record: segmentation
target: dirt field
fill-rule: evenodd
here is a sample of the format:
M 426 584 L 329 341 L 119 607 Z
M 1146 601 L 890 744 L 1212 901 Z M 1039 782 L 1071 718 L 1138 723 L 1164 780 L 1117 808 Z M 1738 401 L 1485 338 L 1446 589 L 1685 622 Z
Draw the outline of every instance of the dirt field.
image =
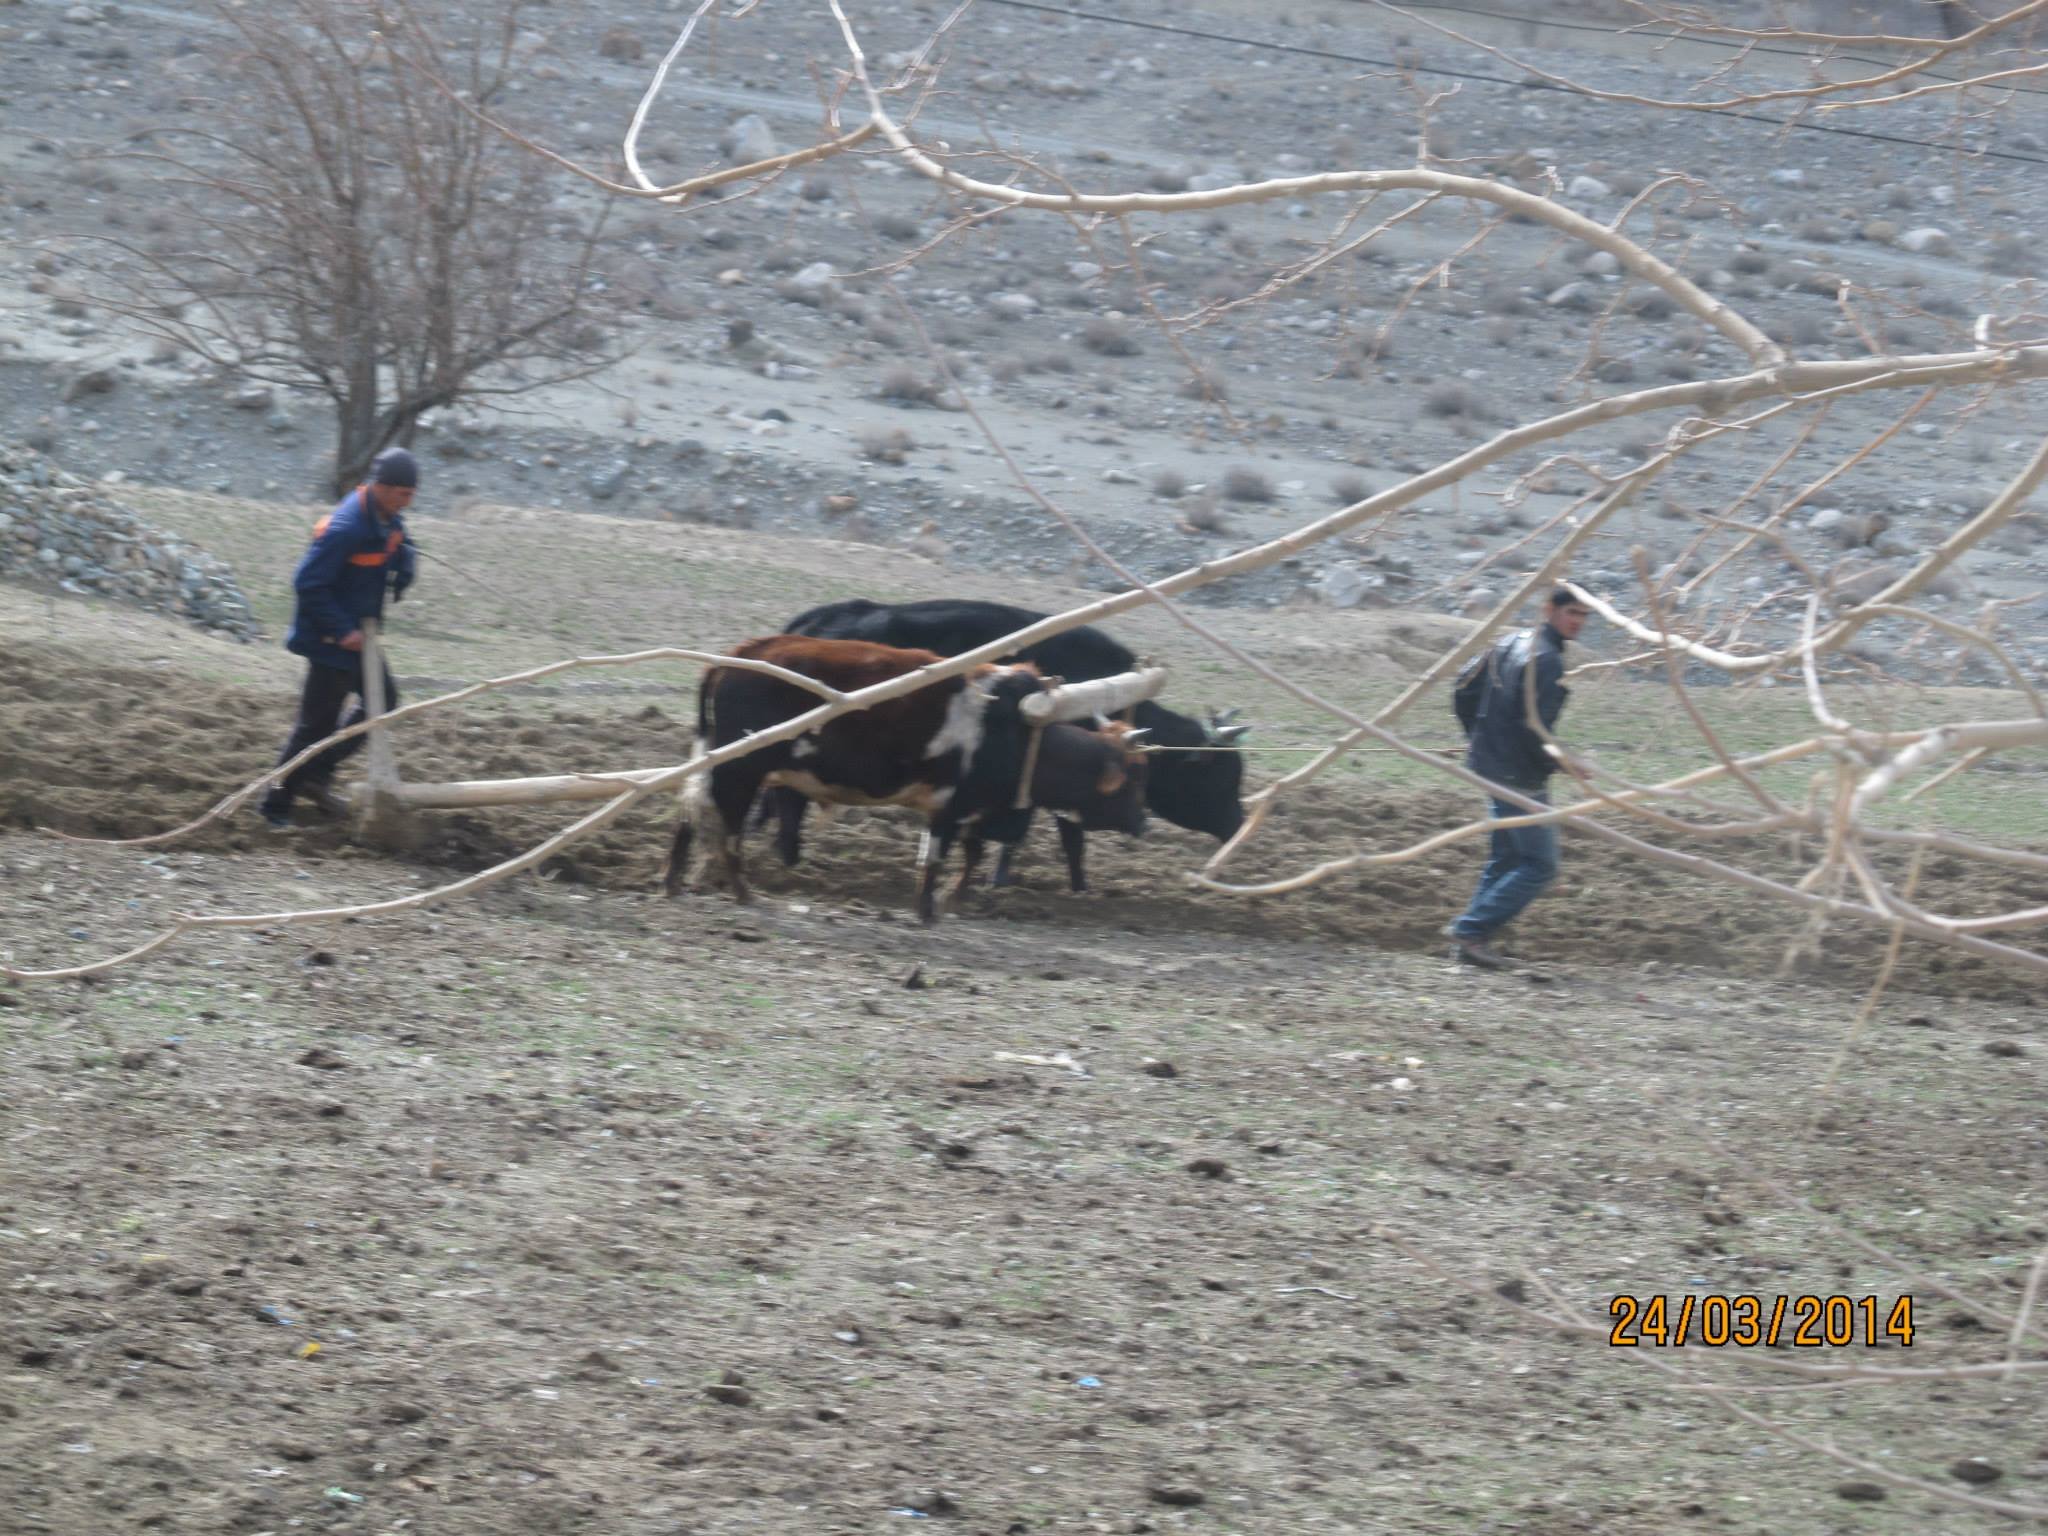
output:
M 1996 1358 L 2042 1228 L 2032 1188 L 2042 1150 L 2039 1000 L 2010 973 L 1911 947 L 1866 1028 L 1853 1027 L 1878 940 L 1844 931 L 1792 979 L 1777 978 L 1786 920 L 1741 895 L 1570 844 L 1565 884 L 1530 913 L 1518 945 L 1548 962 L 1529 978 L 1454 971 L 1432 939 L 1472 877 L 1467 848 L 1279 901 L 1244 903 L 1181 888 L 1206 845 L 1172 830 L 1095 850 L 1101 896 L 1061 895 L 1049 836 L 1033 846 L 1026 890 L 977 895 L 934 932 L 908 922 L 909 826 L 881 815 L 818 828 L 798 872 L 757 856 L 761 904 L 649 895 L 672 810 L 651 806 L 531 877 L 416 916 L 195 938 L 98 982 L 0 989 L 0 1485 L 10 1531 L 857 1532 L 927 1515 L 966 1531 L 1882 1532 L 1991 1530 L 1995 1520 L 1832 1464 L 1673 1381 L 1783 1386 L 1789 1351 L 1609 1350 L 1606 1303 L 1616 1293 L 1915 1294 L 1912 1350 L 1798 1351 L 1800 1358 L 1925 1366 Z M 293 663 L 128 614 L 0 592 L 0 955 L 38 965 L 113 953 L 180 911 L 273 911 L 415 891 L 525 846 L 560 815 L 448 815 L 402 859 L 319 829 L 280 841 L 248 817 L 165 848 L 95 848 L 29 830 L 136 835 L 188 817 L 267 763 L 287 720 Z M 393 622 L 407 695 L 566 653 L 739 638 L 824 595 L 918 591 L 930 568 L 897 554 L 663 525 L 482 510 L 432 526 L 436 566 Z M 2048 1431 L 2026 1377 L 1735 1399 L 1804 1436 L 1959 1491 L 1958 1462 L 1984 1498 L 2037 1501 Z M 680 672 L 581 674 L 418 727 L 400 745 L 409 777 L 463 777 L 679 761 L 691 708 Z M 1463 799 L 1371 758 L 1298 799 L 1239 870 L 1278 875 L 1362 841 L 1388 848 L 1463 817 Z M 1385 616 L 1279 611 L 1236 631 L 1356 705 L 1384 695 L 1409 644 Z M 254 505 L 165 496 L 151 515 L 233 550 L 273 623 L 301 519 Z M 1122 628 L 1169 660 L 1184 707 L 1222 680 L 1185 640 L 1147 620 Z M 1255 692 L 1241 697 L 1274 744 L 1314 739 L 1305 720 Z M 1938 906 L 2015 898 L 1935 867 L 1921 893 Z M 1585 697 L 1588 722 L 1652 718 L 1653 691 Z M 495 596 L 539 550 L 555 579 L 531 605 Z M 1016 584 L 954 572 L 948 590 L 995 596 Z M 1586 1325 L 1568 1336 L 1527 1315 L 1537 1306 Z

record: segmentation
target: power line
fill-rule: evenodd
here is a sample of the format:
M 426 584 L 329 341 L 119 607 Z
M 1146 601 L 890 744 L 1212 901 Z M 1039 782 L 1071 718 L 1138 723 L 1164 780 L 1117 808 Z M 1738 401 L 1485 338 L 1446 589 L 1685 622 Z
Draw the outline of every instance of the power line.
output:
M 1044 3 L 1040 0 L 983 0 L 983 4 L 1185 37 L 1269 52 L 1301 56 L 1392 71 L 1411 67 L 1392 60 L 1345 53 L 1298 44 L 1274 42 L 1155 21 L 1104 14 Z M 1699 108 L 1698 113 L 1800 132 L 1852 138 L 1873 142 L 1941 151 L 1954 149 L 1951 145 L 1869 130 L 1839 127 L 1724 108 Z M 1512 78 L 1478 71 L 1432 66 L 1412 66 L 1413 73 L 1589 99 L 1569 87 L 1546 81 Z M 1966 151 L 1971 156 L 2048 167 L 2048 157 L 2007 150 L 1984 148 Z
M 1404 9 L 1465 15 L 1527 27 L 1598 34 L 1609 37 L 1634 36 L 1657 42 L 1680 41 L 1694 48 L 1714 48 L 1726 52 L 1803 59 L 1813 58 L 1813 50 L 1769 46 L 1759 42 L 1743 42 L 1681 33 L 1668 36 L 1638 31 L 1626 32 L 1600 23 L 1527 16 L 1464 5 L 1442 3 L 1438 0 L 1399 0 Z M 1829 55 L 1833 58 L 1879 68 L 1888 67 L 1893 61 L 1843 52 Z M 2004 87 L 2016 94 L 2048 97 L 2048 91 L 2016 86 Z M 1931 70 L 1926 71 L 1932 78 L 1949 81 L 1956 78 Z M 1935 45 L 1946 40 L 1932 35 L 1924 40 Z M 1369 0 L 1344 0 L 1344 4 L 1364 4 Z
M 1795 49 L 1681 33 L 1667 35 L 1621 30 L 1600 24 L 1524 16 L 1431 0 L 1400 0 L 1404 9 L 1465 15 L 1529 27 L 1598 34 L 1611 38 L 1640 37 L 1653 42 L 1682 42 L 1688 47 L 1717 49 L 1723 52 L 1809 60 L 1815 56 L 1812 49 Z M 1897 61 L 1844 52 L 1828 54 L 1829 58 L 1885 70 Z M 2048 98 L 2048 91 L 2014 85 L 1999 87 L 2012 94 Z M 1929 78 L 1958 84 L 1962 78 L 1930 68 L 1923 71 Z M 1945 39 L 1930 36 L 1924 41 L 1940 45 Z M 1370 0 L 1342 0 L 1349 4 L 1366 4 Z

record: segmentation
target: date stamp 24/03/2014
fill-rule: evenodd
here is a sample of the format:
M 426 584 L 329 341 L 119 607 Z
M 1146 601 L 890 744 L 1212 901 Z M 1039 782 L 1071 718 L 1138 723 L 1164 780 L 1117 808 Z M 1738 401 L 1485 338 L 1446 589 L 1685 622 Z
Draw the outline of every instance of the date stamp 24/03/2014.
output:
M 1616 1347 L 1663 1346 L 1747 1347 L 1787 1345 L 1804 1348 L 1896 1345 L 1910 1348 L 1914 1337 L 1913 1296 L 1905 1293 L 1889 1301 L 1877 1296 L 1716 1294 L 1616 1295 L 1610 1302 L 1609 1344 Z

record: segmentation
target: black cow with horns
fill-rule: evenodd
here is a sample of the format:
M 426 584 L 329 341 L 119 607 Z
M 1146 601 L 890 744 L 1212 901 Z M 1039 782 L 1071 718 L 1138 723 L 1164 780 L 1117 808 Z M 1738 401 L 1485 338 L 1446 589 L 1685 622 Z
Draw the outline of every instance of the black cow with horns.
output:
M 1224 840 L 1235 834 L 1245 819 L 1240 799 L 1244 758 L 1233 746 L 1251 727 L 1230 723 L 1236 711 L 1201 722 L 1148 700 L 1134 706 L 1131 724 L 1147 734 L 1146 807 L 1169 822 Z M 808 610 L 787 623 L 786 634 L 856 640 L 957 655 L 1036 623 L 1048 615 L 1007 604 L 969 599 L 932 599 L 890 605 L 852 598 Z M 1007 659 L 1031 663 L 1045 676 L 1085 682 L 1134 670 L 1138 662 L 1132 651 L 1100 630 L 1086 625 L 1024 647 Z M 778 789 L 761 811 L 780 817 L 779 852 L 792 865 L 800 855 L 800 826 L 807 802 L 800 796 Z M 1013 843 L 1003 844 L 993 882 L 1007 884 Z M 1078 850 L 1069 843 L 1071 867 L 1078 869 Z

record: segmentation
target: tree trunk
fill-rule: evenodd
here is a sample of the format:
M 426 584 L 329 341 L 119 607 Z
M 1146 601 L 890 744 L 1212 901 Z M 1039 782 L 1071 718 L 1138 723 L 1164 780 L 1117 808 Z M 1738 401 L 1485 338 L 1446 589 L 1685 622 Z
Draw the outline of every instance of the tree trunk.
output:
M 378 370 L 374 348 L 362 343 L 350 363 L 345 396 L 337 402 L 338 430 L 332 492 L 339 497 L 360 483 L 376 453 L 385 445 L 378 403 Z

